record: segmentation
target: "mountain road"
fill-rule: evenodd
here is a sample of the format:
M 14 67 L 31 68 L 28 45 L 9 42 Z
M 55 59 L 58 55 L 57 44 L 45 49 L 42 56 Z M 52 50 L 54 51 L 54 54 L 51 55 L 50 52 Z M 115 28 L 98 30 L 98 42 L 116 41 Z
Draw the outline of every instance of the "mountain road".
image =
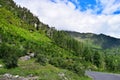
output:
M 90 71 L 86 71 L 85 74 L 90 77 L 94 80 L 120 80 L 120 74 L 107 73 L 101 72 Z

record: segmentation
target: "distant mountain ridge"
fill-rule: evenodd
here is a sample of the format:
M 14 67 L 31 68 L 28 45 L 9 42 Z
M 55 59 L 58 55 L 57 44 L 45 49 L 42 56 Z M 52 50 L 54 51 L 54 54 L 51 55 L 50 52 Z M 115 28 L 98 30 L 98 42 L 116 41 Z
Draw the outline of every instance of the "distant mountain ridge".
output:
M 106 34 L 101 34 L 87 33 L 81 33 L 77 32 L 67 31 L 66 32 L 76 39 L 81 41 L 86 42 L 90 44 L 95 45 L 102 49 L 107 49 L 114 48 L 120 46 L 120 39 L 105 35 Z

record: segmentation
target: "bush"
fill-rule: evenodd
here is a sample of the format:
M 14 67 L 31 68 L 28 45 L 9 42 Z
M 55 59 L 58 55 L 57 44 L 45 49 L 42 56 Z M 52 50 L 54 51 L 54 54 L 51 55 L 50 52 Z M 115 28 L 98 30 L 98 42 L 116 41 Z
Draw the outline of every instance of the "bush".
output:
M 57 67 L 62 67 L 63 63 L 63 60 L 61 58 L 57 57 L 54 57 L 50 59 L 49 63 Z
M 74 69 L 73 67 L 74 70 L 73 71 L 80 76 L 84 76 L 85 71 L 83 66 L 82 66 L 79 64 L 75 64 L 73 65 Z
M 46 56 L 42 54 L 38 54 L 40 55 L 37 55 L 37 60 L 35 60 L 41 64 L 41 65 L 45 66 L 48 62 L 48 60 Z
M 18 58 L 14 55 L 13 55 L 9 56 L 9 57 L 4 59 L 5 67 L 8 68 L 13 68 L 17 67 Z
M 15 46 L 11 46 L 10 44 L 2 43 L 0 47 L 0 58 L 4 60 L 3 61 L 5 65 L 6 68 L 12 68 L 17 67 L 18 57 L 17 53 L 18 54 L 20 54 L 19 48 L 18 50 Z
M 71 71 L 72 71 L 80 76 L 84 76 L 85 71 L 85 67 L 80 63 L 75 62 L 71 60 L 72 61 L 62 58 L 62 59 L 59 57 L 54 57 L 50 59 L 49 63 L 57 67 L 64 68 L 62 69 L 67 69 Z

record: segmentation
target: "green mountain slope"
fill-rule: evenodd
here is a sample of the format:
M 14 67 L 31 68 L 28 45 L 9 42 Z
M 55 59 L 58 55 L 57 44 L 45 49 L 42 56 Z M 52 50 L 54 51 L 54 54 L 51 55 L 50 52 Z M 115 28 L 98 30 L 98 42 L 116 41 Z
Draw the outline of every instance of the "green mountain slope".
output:
M 15 23 L 20 23 L 20 19 L 15 17 L 16 16 L 12 15 L 13 14 L 3 8 L 0 8 L 0 33 L 2 43 L 4 43 L 8 44 L 12 46 L 19 46 L 19 47 L 21 46 L 23 48 L 27 48 L 29 50 L 33 51 L 37 53 L 39 51 L 40 53 L 43 49 L 48 51 L 49 54 L 48 53 L 47 55 L 53 55 L 51 54 L 50 53 L 50 51 L 53 53 L 57 53 L 56 55 L 58 54 L 60 56 L 71 55 L 69 52 L 63 49 L 52 43 L 52 39 L 51 41 L 45 34 L 41 34 L 37 31 L 31 32 L 28 30 L 23 28 L 18 24 Z M 28 25 L 23 23 L 24 27 L 26 26 L 27 27 L 32 27 Z M 10 22 L 6 20 L 6 17 L 9 17 Z M 62 54 L 63 53 L 65 54 Z M 55 57 L 55 54 L 54 55 Z
M 96 35 L 98 34 L 88 33 L 83 33 L 73 32 L 67 31 L 67 33 L 71 35 L 73 37 L 78 40 L 86 43 L 94 47 L 94 48 L 105 49 L 113 48 L 118 47 L 120 46 L 120 39 L 119 39 L 109 36 L 102 34 L 100 34 Z
M 63 80 L 65 77 L 71 80 L 88 80 L 90 79 L 84 76 L 84 71 L 79 68 L 83 66 L 83 64 L 73 59 L 77 56 L 73 56 L 73 52 L 72 52 L 60 47 L 56 44 L 55 44 L 53 40 L 52 40 L 45 34 L 47 25 L 42 24 L 41 29 L 39 30 L 35 30 L 37 29 L 33 27 L 35 26 L 26 22 L 18 16 L 14 15 L 14 12 L 10 12 L 12 11 L 8 9 L 7 8 L 3 6 L 1 7 L 0 8 L 0 64 L 3 64 L 4 68 L 0 68 L 0 75 L 7 73 L 10 73 L 14 75 L 27 76 L 31 74 L 35 75 L 33 76 L 38 76 L 40 80 Z M 35 57 L 32 59 L 28 61 L 21 61 L 18 59 L 22 56 L 28 55 L 26 54 L 30 52 L 31 52 L 35 53 Z M 64 74 L 66 76 L 62 76 L 61 78 L 60 74 Z M 77 66 L 80 65 L 82 66 Z M 79 65 L 76 65 L 77 64 Z

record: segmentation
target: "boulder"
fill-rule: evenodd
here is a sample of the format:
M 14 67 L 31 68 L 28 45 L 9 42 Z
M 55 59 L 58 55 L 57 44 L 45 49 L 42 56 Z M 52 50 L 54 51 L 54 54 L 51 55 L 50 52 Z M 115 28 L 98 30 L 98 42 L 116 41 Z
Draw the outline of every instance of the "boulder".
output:
M 18 78 L 19 78 L 19 75 L 16 75 L 13 77 Z
M 31 57 L 35 57 L 35 53 L 30 53 L 29 56 Z
M 35 53 L 33 52 L 28 52 L 27 55 L 31 57 L 35 57 Z
M 4 65 L 0 64 L 0 68 L 4 67 L 2 66 Z
M 8 78 L 14 77 L 10 74 L 8 73 L 7 73 L 2 76 Z
M 32 57 L 25 55 L 27 56 L 20 57 L 20 60 L 25 61 L 30 59 Z

